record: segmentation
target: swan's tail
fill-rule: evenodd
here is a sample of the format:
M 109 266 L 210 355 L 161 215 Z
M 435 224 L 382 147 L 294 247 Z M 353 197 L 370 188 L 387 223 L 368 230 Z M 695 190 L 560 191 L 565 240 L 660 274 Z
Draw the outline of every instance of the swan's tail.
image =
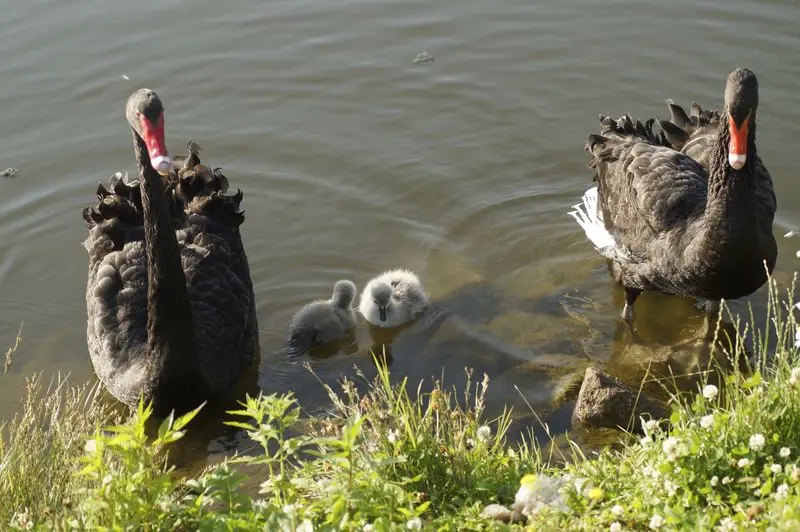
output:
M 602 213 L 598 211 L 598 187 L 592 187 L 582 196 L 582 202 L 574 206 L 572 211 L 567 212 L 573 217 L 585 232 L 588 238 L 598 250 L 602 252 L 607 251 L 617 246 L 613 236 L 606 230 L 602 217 Z

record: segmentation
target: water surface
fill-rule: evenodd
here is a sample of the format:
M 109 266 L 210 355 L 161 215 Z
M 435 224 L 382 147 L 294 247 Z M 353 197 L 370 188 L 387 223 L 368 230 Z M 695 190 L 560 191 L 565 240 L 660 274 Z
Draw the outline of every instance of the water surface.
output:
M 772 172 L 779 201 L 776 234 L 800 224 L 795 156 L 800 110 L 795 103 L 800 72 L 800 14 L 795 1 L 662 2 L 477 0 L 403 1 L 241 0 L 232 4 L 200 0 L 122 2 L 35 0 L 5 3 L 0 25 L 0 121 L 3 125 L 0 167 L 19 167 L 20 176 L 0 183 L 0 345 L 10 344 L 24 319 L 24 342 L 0 389 L 0 418 L 15 412 L 25 377 L 35 371 L 71 373 L 77 382 L 92 376 L 85 343 L 85 230 L 79 209 L 92 202 L 96 184 L 118 170 L 135 170 L 122 104 L 132 90 L 144 86 L 156 89 L 167 105 L 167 144 L 178 153 L 189 139 L 199 143 L 209 164 L 224 167 L 234 186 L 244 189 L 246 220 L 243 230 L 258 302 L 262 350 L 257 384 L 266 391 L 295 391 L 308 413 L 326 408 L 327 400 L 315 377 L 287 359 L 281 349 L 289 317 L 300 304 L 328 294 L 334 281 L 347 276 L 360 286 L 381 270 L 400 265 L 417 271 L 446 317 L 431 327 L 413 327 L 398 336 L 392 350 L 392 372 L 413 382 L 437 376 L 461 385 L 466 366 L 491 375 L 490 410 L 509 404 L 525 413 L 524 400 L 547 414 L 556 393 L 591 361 L 604 361 L 618 374 L 633 374 L 649 359 L 685 368 L 700 355 L 695 343 L 704 324 L 692 301 L 647 294 L 637 304 L 637 325 L 647 345 L 633 345 L 616 318 L 622 304 L 601 260 L 566 213 L 591 182 L 583 147 L 588 131 L 598 131 L 597 113 L 667 117 L 664 99 L 718 107 L 727 74 L 739 64 L 752 68 L 760 78 L 759 151 Z M 315 372 L 325 383 L 353 374 L 355 364 L 372 376 L 369 329 L 359 329 L 359 351 L 314 361 Z M 781 239 L 778 276 L 785 279 L 796 266 L 795 243 Z M 237 445 L 236 435 L 199 441 L 197 447 L 214 455 Z M 763 290 L 734 307 L 765 309 Z M 436 62 L 414 63 L 416 54 L 429 51 Z M 552 418 L 557 430 L 567 428 L 563 415 Z

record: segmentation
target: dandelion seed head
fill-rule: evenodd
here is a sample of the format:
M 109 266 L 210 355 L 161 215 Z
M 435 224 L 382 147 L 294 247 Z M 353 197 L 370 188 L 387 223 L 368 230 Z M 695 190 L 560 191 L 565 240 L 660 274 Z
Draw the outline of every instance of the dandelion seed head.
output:
M 702 393 L 703 397 L 708 400 L 712 400 L 716 398 L 718 394 L 718 387 L 712 384 L 708 384 L 703 388 Z

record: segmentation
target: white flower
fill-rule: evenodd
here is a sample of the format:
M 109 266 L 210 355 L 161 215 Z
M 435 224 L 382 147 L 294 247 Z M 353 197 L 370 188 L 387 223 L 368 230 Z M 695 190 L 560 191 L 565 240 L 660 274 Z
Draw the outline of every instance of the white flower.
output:
M 754 451 L 761 451 L 764 447 L 766 442 L 765 438 L 762 434 L 758 433 L 750 437 L 749 442 L 749 448 Z
M 787 484 L 783 483 L 777 488 L 775 497 L 778 499 L 784 499 L 788 496 L 788 492 L 789 488 Z
M 678 440 L 674 437 L 668 437 L 662 444 L 662 448 L 665 453 L 669 455 L 675 452 L 678 444 Z
M 708 400 L 712 400 L 716 398 L 718 394 L 718 387 L 712 384 L 704 386 L 702 393 L 703 397 Z
M 309 519 L 304 519 L 296 529 L 295 528 L 296 532 L 312 532 L 314 531 L 314 527 L 312 523 Z
M 679 486 L 675 483 L 667 479 L 665 479 L 664 484 L 664 488 L 669 496 L 671 497 L 675 495 Z
M 714 421 L 714 416 L 713 414 L 709 414 L 704 416 L 700 419 L 700 426 L 705 429 L 709 429 L 713 427 Z
M 478 427 L 476 435 L 479 440 L 485 442 L 489 442 L 492 438 L 492 431 L 490 427 L 486 425 Z
M 651 419 L 645 422 L 644 422 L 643 426 L 647 433 L 650 434 L 657 430 L 659 426 L 658 421 L 654 419 Z
M 746 458 L 742 458 L 738 460 L 737 465 L 740 469 L 745 468 L 751 465 L 752 463 L 751 459 Z
M 621 517 L 624 513 L 624 509 L 621 505 L 617 504 L 618 505 L 614 505 L 611 509 L 611 513 L 616 517 Z
M 779 456 L 783 458 L 787 458 L 791 455 L 791 450 L 787 447 L 782 447 L 779 452 Z
M 400 435 L 399 430 L 398 430 L 393 429 L 388 432 L 387 437 L 388 441 L 393 444 L 396 443 Z
M 411 519 L 406 523 L 406 528 L 410 530 L 418 530 L 422 528 L 422 522 L 420 518 L 419 517 L 415 517 Z
M 800 366 L 792 369 L 789 381 L 789 384 L 793 386 L 797 385 L 800 380 Z M 796 333 L 796 337 L 795 346 L 797 347 L 800 340 L 800 329 L 799 327 Z
M 713 487 L 717 486 L 719 480 L 717 476 L 713 476 L 710 480 L 710 485 Z
M 738 530 L 736 525 L 731 517 L 726 517 L 722 519 L 716 529 L 721 532 L 726 532 Z
M 622 530 L 622 526 L 619 522 L 615 521 L 610 524 L 609 528 L 609 532 L 619 532 Z
M 299 508 L 299 504 L 293 503 L 292 504 L 288 504 L 283 506 L 282 509 L 283 513 L 287 514 L 288 515 L 294 514 L 298 509 Z
M 725 476 L 722 480 L 723 485 L 725 485 L 730 484 L 733 480 L 731 477 L 727 476 Z
M 649 525 L 649 529 L 655 530 L 660 528 L 666 524 L 665 518 L 655 513 L 650 520 Z
M 770 467 L 770 471 L 774 474 L 780 474 L 782 471 L 782 466 L 779 464 L 772 464 Z
M 650 444 L 653 440 L 648 436 L 643 436 L 639 441 L 642 446 L 646 446 Z
M 85 443 L 84 450 L 86 454 L 91 454 L 95 453 L 97 448 L 96 441 L 95 439 L 88 439 Z
M 362 532 L 374 532 L 374 527 L 372 524 L 368 523 L 364 525 L 362 529 Z

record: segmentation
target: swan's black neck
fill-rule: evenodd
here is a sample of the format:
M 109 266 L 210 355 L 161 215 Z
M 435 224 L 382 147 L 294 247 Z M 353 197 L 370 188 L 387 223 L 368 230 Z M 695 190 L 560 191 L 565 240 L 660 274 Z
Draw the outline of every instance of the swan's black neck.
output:
M 717 141 L 709 165 L 708 195 L 706 209 L 706 226 L 711 226 L 721 224 L 730 230 L 745 229 L 742 225 L 747 224 L 754 229 L 758 227 L 755 221 L 757 202 L 755 194 L 756 177 L 755 166 L 756 153 L 755 136 L 755 121 L 753 120 L 748 134 L 747 157 L 745 165 L 737 171 L 731 167 L 728 160 L 730 135 L 726 122 L 722 121 L 718 134 Z
M 142 196 L 144 229 L 148 274 L 148 368 L 152 379 L 182 380 L 197 369 L 194 330 L 185 277 L 182 269 L 178 244 L 166 194 L 163 179 L 151 166 L 146 146 L 135 130 L 133 134 L 135 151 L 140 174 L 140 185 Z M 165 387 L 156 385 L 157 390 Z

